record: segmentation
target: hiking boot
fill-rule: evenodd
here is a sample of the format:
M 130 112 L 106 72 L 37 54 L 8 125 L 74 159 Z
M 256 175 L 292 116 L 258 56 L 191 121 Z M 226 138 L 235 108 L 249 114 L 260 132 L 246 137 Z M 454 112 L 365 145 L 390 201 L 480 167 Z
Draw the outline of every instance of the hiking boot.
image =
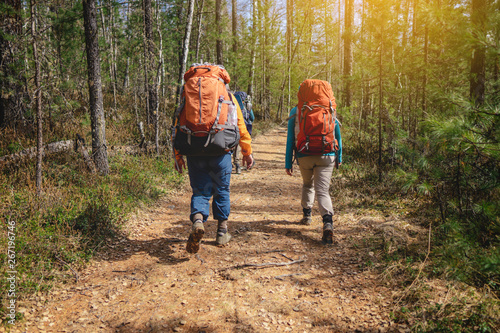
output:
M 300 221 L 299 223 L 305 225 L 311 225 L 312 221 L 311 212 L 312 214 L 312 209 L 310 208 L 303 208 L 303 217 Z
M 200 247 L 200 242 L 203 237 L 205 232 L 203 222 L 200 220 L 196 220 L 193 224 L 191 233 L 189 236 L 186 246 L 186 251 L 189 253 L 193 253 L 193 254 L 198 252 Z
M 241 174 L 241 169 L 240 165 L 236 165 L 235 172 L 237 174 Z
M 311 225 L 312 221 L 312 217 L 310 216 L 305 216 L 300 220 L 300 224 L 305 225 Z
M 322 243 L 326 245 L 327 244 L 333 244 L 333 224 L 331 223 L 324 223 L 323 230 L 323 232 Z
M 232 237 L 230 233 L 225 230 L 225 232 L 218 230 L 217 232 L 216 241 L 217 245 L 224 245 L 228 243 L 231 239 Z
M 218 226 L 217 234 L 216 237 L 216 241 L 217 245 L 222 245 L 226 244 L 230 241 L 232 237 L 230 233 L 227 230 L 227 220 L 222 220 L 224 221 L 219 221 Z

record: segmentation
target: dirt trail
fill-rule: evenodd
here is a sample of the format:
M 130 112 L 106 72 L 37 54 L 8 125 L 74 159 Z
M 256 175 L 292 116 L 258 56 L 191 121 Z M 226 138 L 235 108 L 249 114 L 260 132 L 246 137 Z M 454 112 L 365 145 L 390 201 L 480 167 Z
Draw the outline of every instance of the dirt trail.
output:
M 321 244 L 321 220 L 316 205 L 313 211 L 313 225 L 304 226 L 297 223 L 301 216 L 299 196 L 301 180 L 298 170 L 291 178 L 284 173 L 285 129 L 281 128 L 256 138 L 253 143 L 256 166 L 252 171 L 232 176 L 231 195 L 232 210 L 229 227 L 234 239 L 225 247 L 217 247 L 215 243 L 216 222 L 209 218 L 206 236 L 198 255 L 189 255 L 185 250 L 185 244 L 190 228 L 188 221 L 190 191 L 188 186 L 165 198 L 151 210 L 140 212 L 129 220 L 130 236 L 120 239 L 97 255 L 92 264 L 79 274 L 79 282 L 58 287 L 46 297 L 39 297 L 37 303 L 26 307 L 26 322 L 17 324 L 15 331 L 38 332 L 324 332 L 404 332 L 409 330 L 391 323 L 389 316 L 392 294 L 376 271 L 364 268 L 363 261 L 366 256 L 353 246 L 353 241 L 369 238 L 368 231 L 351 214 L 335 215 L 335 245 L 326 247 Z

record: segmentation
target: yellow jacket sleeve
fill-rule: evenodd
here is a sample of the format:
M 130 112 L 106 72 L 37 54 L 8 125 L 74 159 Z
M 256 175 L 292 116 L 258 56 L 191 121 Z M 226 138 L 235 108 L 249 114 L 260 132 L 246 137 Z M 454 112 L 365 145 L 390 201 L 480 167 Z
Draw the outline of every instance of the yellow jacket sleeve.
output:
M 240 139 L 239 144 L 241 148 L 241 151 L 243 156 L 247 156 L 251 154 L 252 152 L 251 142 L 252 140 L 250 135 L 246 127 L 241 109 L 238 102 L 237 101 L 233 94 L 230 93 L 231 98 L 234 103 L 235 103 L 237 111 L 238 125 L 239 130 L 240 134 Z

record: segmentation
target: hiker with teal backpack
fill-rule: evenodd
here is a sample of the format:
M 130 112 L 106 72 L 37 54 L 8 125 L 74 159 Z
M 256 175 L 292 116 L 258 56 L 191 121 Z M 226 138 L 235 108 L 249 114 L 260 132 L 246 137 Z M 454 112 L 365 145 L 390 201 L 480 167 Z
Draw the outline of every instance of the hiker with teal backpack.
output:
M 255 118 L 252 108 L 251 97 L 246 93 L 242 91 L 235 91 L 234 95 L 242 111 L 243 118 L 248 132 L 251 136 L 252 132 L 253 122 Z M 235 167 L 235 174 L 241 174 L 241 168 L 239 163 L 238 154 L 238 147 L 235 147 L 233 154 L 233 164 Z
M 323 230 L 322 243 L 327 244 L 333 244 L 333 207 L 329 189 L 334 167 L 338 168 L 342 161 L 342 144 L 340 130 L 340 124 L 336 117 L 336 104 L 331 86 L 327 81 L 317 80 L 305 80 L 300 86 L 298 94 L 298 105 L 291 110 L 288 120 L 287 140 L 285 162 L 286 174 L 293 176 L 293 164 L 295 155 L 303 181 L 301 197 L 301 204 L 303 212 L 303 216 L 299 223 L 309 226 L 312 222 L 312 208 L 316 197 L 323 222 Z
M 216 238 L 216 244 L 223 245 L 229 242 L 231 238 L 227 224 L 230 212 L 230 181 L 232 170 L 231 156 L 232 150 L 239 144 L 243 155 L 242 162 L 249 170 L 253 165 L 251 138 L 245 126 L 242 113 L 233 95 L 228 91 L 229 75 L 223 66 L 210 64 L 193 64 L 184 76 L 185 83 L 182 90 L 182 102 L 174 116 L 175 123 L 172 132 L 172 140 L 174 148 L 176 170 L 180 173 L 187 168 L 183 156 L 186 156 L 188 173 L 192 190 L 190 220 L 193 224 L 186 246 L 187 253 L 198 253 L 201 241 L 205 233 L 204 225 L 209 217 L 210 200 L 213 196 L 212 209 L 213 216 L 218 222 Z

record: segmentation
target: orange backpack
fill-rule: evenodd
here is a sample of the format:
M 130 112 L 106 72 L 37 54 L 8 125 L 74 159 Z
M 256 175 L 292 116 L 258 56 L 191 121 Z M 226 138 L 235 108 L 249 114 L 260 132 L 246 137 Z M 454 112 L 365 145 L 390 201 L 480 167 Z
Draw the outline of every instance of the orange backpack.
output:
M 237 121 L 237 112 L 235 104 L 226 88 L 226 84 L 230 82 L 229 75 L 223 66 L 209 64 L 197 65 L 192 65 L 184 75 L 185 82 L 181 94 L 182 102 L 174 115 L 176 123 L 173 132 L 173 138 L 174 148 L 182 155 L 194 156 L 219 155 L 226 153 L 238 144 L 240 137 Z
M 311 155 L 321 155 L 327 153 L 338 151 L 338 143 L 335 137 L 336 105 L 335 100 L 331 86 L 327 81 L 307 79 L 300 86 L 298 94 L 298 98 L 297 113 L 295 118 L 296 126 L 296 152 Z

